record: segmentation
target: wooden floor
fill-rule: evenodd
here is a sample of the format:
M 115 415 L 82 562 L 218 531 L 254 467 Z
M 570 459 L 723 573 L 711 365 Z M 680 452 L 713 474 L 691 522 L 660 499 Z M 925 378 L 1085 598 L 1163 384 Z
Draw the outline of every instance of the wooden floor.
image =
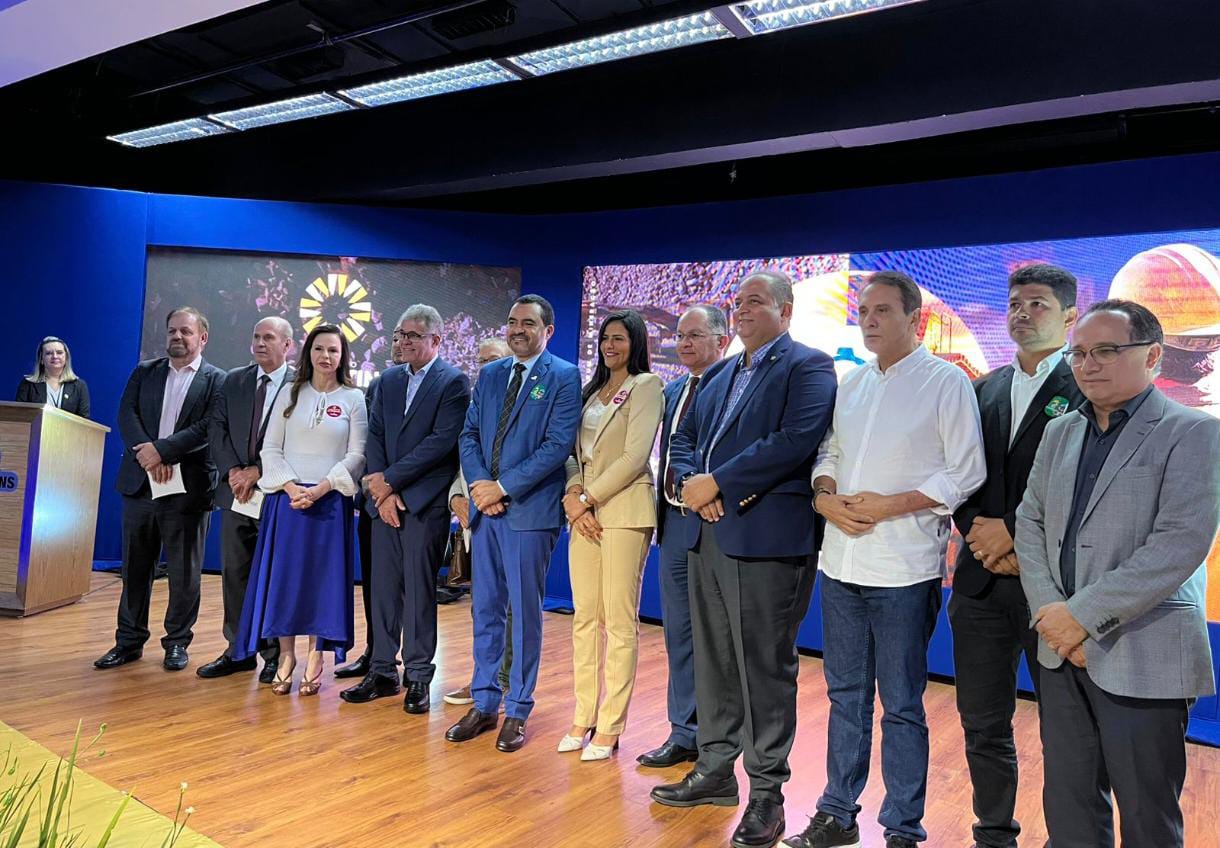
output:
M 229 848 L 270 845 L 456 848 L 492 846 L 631 848 L 726 845 L 741 810 L 702 807 L 680 811 L 650 803 L 647 792 L 654 784 L 680 779 L 687 767 L 659 770 L 637 768 L 634 757 L 664 740 L 666 664 L 660 628 L 644 624 L 637 690 L 622 748 L 613 761 L 588 764 L 553 750 L 571 720 L 569 617 L 547 614 L 542 670 L 526 748 L 511 756 L 494 751 L 494 732 L 460 746 L 445 742 L 443 733 L 467 708 L 444 705 L 440 695 L 467 682 L 471 670 L 469 601 L 440 608 L 441 641 L 431 714 L 406 716 L 397 697 L 359 706 L 343 703 L 330 673 L 318 698 L 277 697 L 247 674 L 211 681 L 196 678 L 194 668 L 221 652 L 219 577 L 205 575 L 201 616 L 187 672 L 163 672 L 156 633 L 142 662 L 100 673 L 90 663 L 111 645 L 120 582 L 112 575 L 94 574 L 91 594 L 74 606 L 21 620 L 0 620 L 0 719 L 57 752 L 69 742 L 79 718 L 90 728 L 106 721 L 105 758 L 88 762 L 87 771 L 116 788 L 135 787 L 140 800 L 172 816 L 180 781 L 188 782 L 193 828 Z M 926 697 L 932 742 L 926 827 L 930 846 L 969 846 L 972 804 L 952 686 L 933 683 Z M 826 700 L 820 660 L 801 659 L 799 728 L 792 757 L 793 780 L 786 787 L 789 834 L 801 828 L 824 783 Z M 1185 803 L 1190 848 L 1220 846 L 1213 817 L 1220 798 L 1220 751 L 1191 745 Z M 1041 846 L 1046 838 L 1039 803 L 1041 771 L 1034 706 L 1022 701 L 1016 717 L 1023 778 L 1017 814 L 1025 829 L 1022 845 Z M 861 820 L 864 846 L 884 845 L 875 817 L 883 794 L 876 753 Z M 155 616 L 163 614 L 167 584 L 157 581 L 153 604 Z

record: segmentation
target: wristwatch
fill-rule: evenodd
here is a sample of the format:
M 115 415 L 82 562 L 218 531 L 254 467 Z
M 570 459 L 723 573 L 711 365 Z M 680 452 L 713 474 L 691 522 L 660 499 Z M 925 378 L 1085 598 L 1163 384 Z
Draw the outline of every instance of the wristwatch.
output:
M 586 493 L 582 492 L 578 495 L 578 501 L 587 506 L 590 506 L 590 501 Z

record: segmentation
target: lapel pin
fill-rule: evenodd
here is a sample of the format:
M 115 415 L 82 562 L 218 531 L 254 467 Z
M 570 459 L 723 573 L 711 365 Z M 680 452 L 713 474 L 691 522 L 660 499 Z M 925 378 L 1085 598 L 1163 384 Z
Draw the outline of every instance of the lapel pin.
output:
M 1063 415 L 1068 411 L 1069 401 L 1065 397 L 1056 395 L 1045 407 L 1044 412 L 1048 417 L 1055 418 Z
M 778 357 L 776 356 L 778 355 L 771 355 L 770 357 L 770 361 L 776 361 Z

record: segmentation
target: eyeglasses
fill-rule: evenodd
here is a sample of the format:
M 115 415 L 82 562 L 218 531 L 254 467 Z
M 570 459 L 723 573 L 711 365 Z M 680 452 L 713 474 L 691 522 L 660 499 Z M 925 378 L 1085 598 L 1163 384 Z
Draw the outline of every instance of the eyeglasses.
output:
M 435 336 L 437 334 L 420 334 L 412 331 L 404 334 L 396 330 L 392 335 L 392 339 L 398 342 L 407 341 L 412 343 L 416 343 L 427 337 Z
M 688 333 L 683 333 L 679 332 L 675 334 L 675 341 L 680 344 L 686 340 L 689 340 L 696 343 L 703 339 L 713 336 L 719 336 L 723 334 L 713 334 L 696 332 Z
M 1153 345 L 1155 341 L 1143 341 L 1117 345 L 1108 344 L 1097 346 L 1087 351 L 1073 348 L 1066 351 L 1064 355 L 1070 367 L 1075 368 L 1083 367 L 1085 361 L 1089 356 L 1099 365 L 1107 365 L 1116 361 L 1121 351 L 1125 349 Z

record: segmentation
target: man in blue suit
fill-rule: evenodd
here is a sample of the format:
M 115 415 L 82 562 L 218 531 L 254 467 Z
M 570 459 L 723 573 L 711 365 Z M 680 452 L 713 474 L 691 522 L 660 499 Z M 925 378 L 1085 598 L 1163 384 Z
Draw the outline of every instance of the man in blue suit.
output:
M 445 734 L 451 742 L 465 742 L 497 725 L 502 691 L 496 680 L 508 637 L 512 640 L 513 662 L 505 707 L 506 717 L 495 747 L 505 753 L 517 751 L 525 742 L 525 722 L 531 712 L 541 650 L 542 606 L 547 568 L 565 518 L 561 503 L 565 481 L 564 462 L 572 452 L 581 413 L 581 384 L 577 367 L 545 351 L 554 330 L 554 311 L 540 295 L 524 295 L 515 302 L 508 317 L 506 338 L 514 355 L 489 364 L 480 372 L 460 440 L 461 467 L 470 489 L 473 562 L 472 587 L 475 673 L 472 683 L 473 708 Z M 511 636 L 505 637 L 508 605 L 513 609 Z
M 687 568 L 686 523 L 690 515 L 676 495 L 676 478 L 670 457 L 671 437 L 693 406 L 704 372 L 721 358 L 729 342 L 727 321 L 723 312 L 716 306 L 700 304 L 692 306 L 683 313 L 677 325 L 676 352 L 679 360 L 690 372 L 671 381 L 664 389 L 665 408 L 659 449 L 657 543 L 660 547 L 660 580 L 665 641 L 668 663 L 667 711 L 671 729 L 664 744 L 639 756 L 636 761 L 647 767 L 661 768 L 696 759 L 696 712 L 693 651 Z
M 369 671 L 360 683 L 340 694 L 348 703 L 361 703 L 398 693 L 396 658 L 401 644 L 406 692 L 404 711 L 415 714 L 428 712 L 437 641 L 436 566 L 443 555 L 449 528 L 447 492 L 458 467 L 457 442 L 470 399 L 469 378 L 437 355 L 445 327 L 437 309 L 418 303 L 404 311 L 398 325 L 403 364 L 389 368 L 382 376 L 370 402 L 369 434 L 366 449 L 368 499 L 364 509 L 375 518 L 372 530 L 373 582 L 378 588 L 373 600 L 373 655 Z
M 829 356 L 794 341 L 787 333 L 793 309 L 792 282 L 780 272 L 754 273 L 741 282 L 734 300 L 734 318 L 745 351 L 707 370 L 692 411 L 684 418 L 671 442 L 670 457 L 684 507 L 699 514 L 686 525 L 698 727 L 698 760 L 682 782 L 654 787 L 651 798 L 670 806 L 733 805 L 739 803 L 734 764 L 742 749 L 750 782 L 750 803 L 731 839 L 735 847 L 772 846 L 784 829 L 782 784 L 791 776 L 787 760 L 796 728 L 797 630 L 807 608 L 816 576 L 816 555 L 823 526 L 812 510 L 811 471 L 814 455 L 830 423 L 837 386 L 832 362 Z

